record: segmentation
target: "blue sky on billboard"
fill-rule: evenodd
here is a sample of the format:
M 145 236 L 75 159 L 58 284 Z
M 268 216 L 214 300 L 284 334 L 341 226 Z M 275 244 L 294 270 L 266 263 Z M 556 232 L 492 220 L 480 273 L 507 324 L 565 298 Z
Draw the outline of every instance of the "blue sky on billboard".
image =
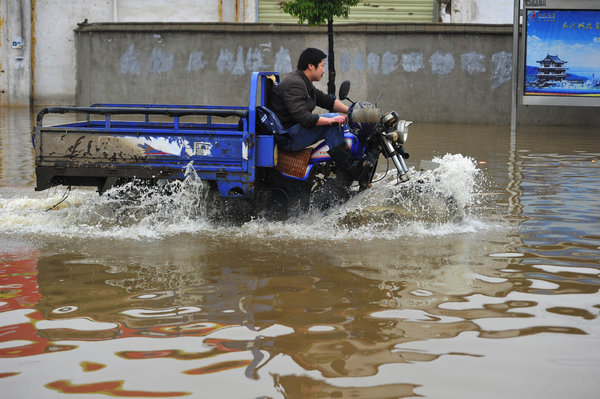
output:
M 548 54 L 556 56 L 568 63 L 564 66 L 569 67 L 569 72 L 585 75 L 595 73 L 597 78 L 600 73 L 600 11 L 574 10 L 527 10 L 527 48 L 526 65 L 533 67 L 540 66 L 536 61 L 544 59 Z

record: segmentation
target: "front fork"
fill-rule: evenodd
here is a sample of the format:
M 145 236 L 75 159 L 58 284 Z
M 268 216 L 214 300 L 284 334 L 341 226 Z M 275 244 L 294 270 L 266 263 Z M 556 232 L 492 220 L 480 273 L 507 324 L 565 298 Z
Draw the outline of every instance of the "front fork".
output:
M 403 182 L 407 182 L 410 178 L 408 175 L 408 169 L 404 160 L 402 156 L 398 156 L 398 153 L 391 157 L 398 171 L 398 179 L 402 181 Z
M 410 178 L 408 175 L 408 169 L 404 160 L 404 154 L 408 159 L 408 154 L 404 152 L 403 148 L 400 145 L 400 151 L 396 150 L 390 140 L 386 137 L 382 135 L 381 139 L 383 146 L 383 150 L 387 158 L 391 158 L 398 172 L 398 179 L 403 182 L 407 182 Z

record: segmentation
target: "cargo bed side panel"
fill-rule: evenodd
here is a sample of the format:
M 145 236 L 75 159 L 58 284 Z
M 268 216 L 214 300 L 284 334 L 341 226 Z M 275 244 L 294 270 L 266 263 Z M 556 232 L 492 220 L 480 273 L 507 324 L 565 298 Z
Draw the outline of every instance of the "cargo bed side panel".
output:
M 101 178 L 114 176 L 125 178 L 182 178 L 186 167 L 190 162 L 200 178 L 207 180 L 220 180 L 226 182 L 223 189 L 228 191 L 237 187 L 239 192 L 246 195 L 252 190 L 253 172 L 250 139 L 247 132 L 223 129 L 207 130 L 154 131 L 150 133 L 140 131 L 132 132 L 115 129 L 108 131 L 78 128 L 64 127 L 40 128 L 35 137 L 36 159 L 36 173 L 38 177 L 38 191 L 57 184 L 66 184 L 99 186 L 104 183 Z M 69 178 L 63 176 L 77 176 L 77 179 Z M 85 176 L 91 178 L 86 182 Z

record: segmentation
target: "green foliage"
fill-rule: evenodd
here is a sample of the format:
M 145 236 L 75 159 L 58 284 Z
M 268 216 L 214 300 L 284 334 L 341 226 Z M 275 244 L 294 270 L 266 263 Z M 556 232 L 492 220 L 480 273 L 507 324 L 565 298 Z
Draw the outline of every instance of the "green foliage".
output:
M 282 2 L 284 12 L 298 18 L 301 25 L 305 20 L 309 25 L 314 26 L 324 24 L 336 17 L 347 17 L 349 13 L 350 8 L 358 4 L 360 0 L 292 0 L 290 1 Z

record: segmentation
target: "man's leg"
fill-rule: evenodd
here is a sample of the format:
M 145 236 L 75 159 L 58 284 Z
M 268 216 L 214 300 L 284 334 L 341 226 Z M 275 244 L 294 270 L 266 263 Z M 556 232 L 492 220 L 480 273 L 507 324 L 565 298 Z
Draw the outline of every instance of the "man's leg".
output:
M 328 153 L 335 162 L 336 166 L 336 175 L 340 176 L 341 183 L 348 186 L 362 173 L 363 167 L 361 159 L 354 159 L 351 154 L 349 149 L 347 147 L 345 142 L 343 142 L 338 145 L 329 149 Z
M 284 146 L 280 146 L 282 150 L 290 152 L 298 151 L 311 145 L 321 140 L 325 140 L 329 148 L 328 152 L 337 165 L 337 172 L 340 176 L 340 183 L 346 186 L 350 185 L 355 178 L 361 173 L 362 169 L 361 161 L 353 159 L 350 152 L 346 146 L 341 126 L 318 126 L 312 129 L 307 129 L 296 123 L 286 131 L 292 138 L 291 142 Z M 334 116 L 338 114 L 325 114 L 325 116 Z
M 292 140 L 288 145 L 282 146 L 282 150 L 291 152 L 298 151 L 311 145 L 323 139 L 328 144 L 329 148 L 334 148 L 341 144 L 344 140 L 341 126 L 316 126 L 315 128 L 309 129 L 305 128 L 298 124 L 296 124 L 287 129 L 287 133 L 291 136 Z M 337 114 L 324 114 L 321 116 L 325 116 L 329 117 L 339 115 Z
M 344 136 L 342 126 L 322 126 L 325 130 L 323 138 L 330 149 L 334 148 L 338 146 L 344 142 Z M 323 114 L 320 116 L 329 117 L 334 117 L 340 115 L 336 113 L 329 113 L 327 114 Z

